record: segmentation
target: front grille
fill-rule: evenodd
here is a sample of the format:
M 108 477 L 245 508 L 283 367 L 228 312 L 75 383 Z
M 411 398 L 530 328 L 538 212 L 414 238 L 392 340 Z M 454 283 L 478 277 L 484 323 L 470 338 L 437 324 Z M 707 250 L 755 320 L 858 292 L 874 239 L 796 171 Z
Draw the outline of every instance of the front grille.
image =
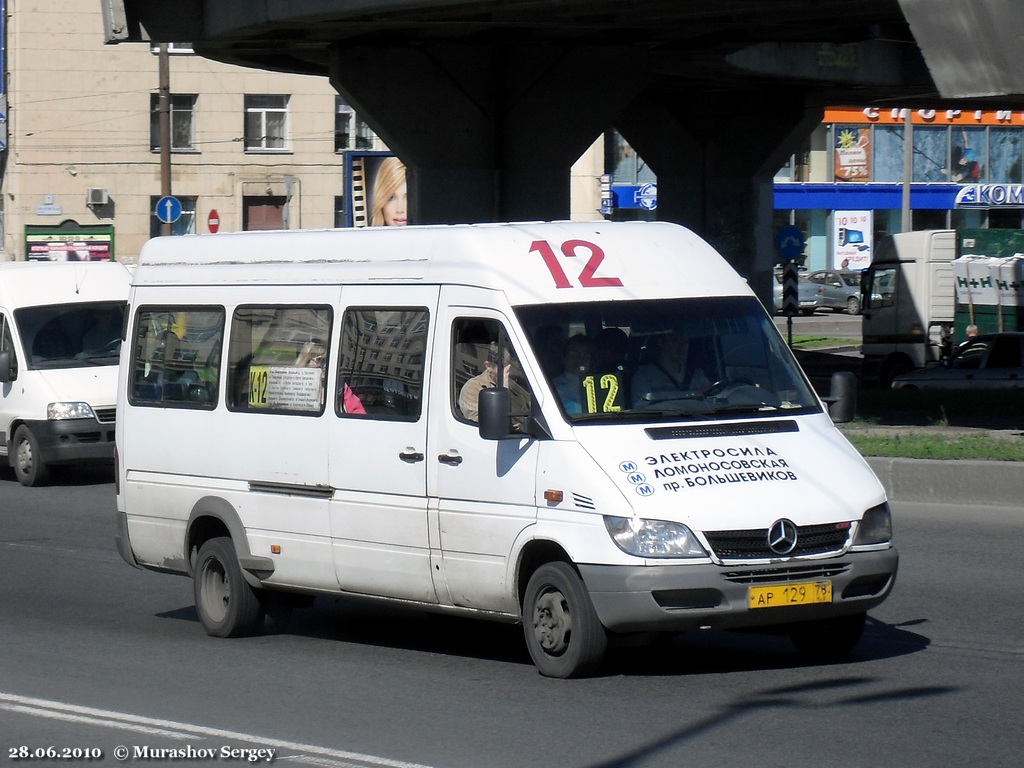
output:
M 738 559 L 763 559 L 779 557 L 769 548 L 767 528 L 748 530 L 705 532 L 709 544 L 718 558 L 723 560 Z M 822 525 L 798 526 L 797 547 L 786 557 L 795 557 L 813 555 L 842 551 L 846 546 L 851 527 L 848 523 L 831 523 Z
M 723 574 L 724 579 L 733 583 L 750 585 L 800 581 L 805 581 L 811 579 L 830 579 L 841 575 L 849 570 L 849 565 L 845 563 L 831 563 L 825 564 L 817 564 L 801 566 L 758 568 L 728 571 Z
M 116 418 L 116 407 L 109 407 L 107 408 L 95 408 L 93 409 L 97 419 L 101 423 L 114 423 Z

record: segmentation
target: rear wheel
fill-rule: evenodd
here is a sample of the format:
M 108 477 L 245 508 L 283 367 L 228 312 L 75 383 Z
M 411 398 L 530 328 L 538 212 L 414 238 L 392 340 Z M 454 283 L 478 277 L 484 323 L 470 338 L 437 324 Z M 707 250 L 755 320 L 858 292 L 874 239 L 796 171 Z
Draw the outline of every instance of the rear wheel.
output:
M 194 575 L 194 595 L 197 612 L 201 623 L 207 634 L 217 637 L 235 637 L 251 635 L 256 631 L 263 617 L 263 610 L 256 591 L 246 582 L 240 568 L 231 539 L 227 537 L 218 537 L 206 541 L 199 550 Z
M 851 615 L 802 623 L 794 625 L 789 630 L 790 639 L 800 652 L 817 659 L 832 659 L 841 658 L 850 653 L 860 640 L 866 623 L 866 612 Z
M 523 615 L 526 644 L 533 660 L 539 671 L 546 676 L 560 678 L 583 677 L 595 671 L 603 659 L 607 646 L 607 636 L 582 581 L 571 566 L 563 562 L 552 562 L 541 566 L 530 578 L 524 597 Z
M 49 469 L 45 462 L 37 439 L 31 430 L 25 425 L 20 425 L 15 433 L 13 442 L 14 458 L 13 467 L 18 480 L 23 485 L 29 487 L 43 484 L 49 478 Z

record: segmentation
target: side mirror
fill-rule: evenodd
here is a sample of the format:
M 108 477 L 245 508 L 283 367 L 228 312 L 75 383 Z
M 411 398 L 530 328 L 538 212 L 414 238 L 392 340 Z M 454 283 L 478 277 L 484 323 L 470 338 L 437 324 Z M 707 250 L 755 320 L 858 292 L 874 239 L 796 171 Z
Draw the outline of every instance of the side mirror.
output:
M 479 431 L 480 436 L 486 440 L 499 440 L 508 437 L 512 431 L 511 416 L 511 399 L 509 389 L 504 387 L 493 387 L 480 390 L 478 403 Z
M 0 351 L 0 383 L 8 383 L 16 379 L 16 375 L 12 370 L 12 354 L 10 350 Z

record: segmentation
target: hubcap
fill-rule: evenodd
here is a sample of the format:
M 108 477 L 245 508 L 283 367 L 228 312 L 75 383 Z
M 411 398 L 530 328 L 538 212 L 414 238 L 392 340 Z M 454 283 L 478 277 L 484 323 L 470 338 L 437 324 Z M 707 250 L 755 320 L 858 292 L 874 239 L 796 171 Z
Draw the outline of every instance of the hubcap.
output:
M 202 576 L 200 593 L 202 598 L 203 608 L 206 613 L 213 622 L 219 622 L 223 620 L 227 613 L 230 600 L 230 589 L 223 570 L 216 561 L 209 561 L 205 567 Z
M 17 460 L 18 466 L 23 474 L 27 474 L 31 472 L 33 464 L 33 458 L 31 444 L 26 440 L 22 440 L 17 447 Z
M 533 623 L 534 636 L 541 647 L 546 653 L 553 655 L 563 654 L 570 644 L 572 629 L 572 620 L 566 600 L 560 592 L 552 589 L 546 592 L 538 598 L 534 614 Z

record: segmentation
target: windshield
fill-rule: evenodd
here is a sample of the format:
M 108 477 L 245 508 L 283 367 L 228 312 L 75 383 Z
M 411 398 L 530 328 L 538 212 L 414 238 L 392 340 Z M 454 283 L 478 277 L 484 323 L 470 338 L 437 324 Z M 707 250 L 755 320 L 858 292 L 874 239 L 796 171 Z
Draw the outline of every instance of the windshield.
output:
M 116 365 L 118 360 L 123 319 L 126 303 L 122 301 L 88 303 L 21 308 L 14 313 L 29 368 L 40 369 L 82 367 L 100 365 Z
M 545 376 L 568 420 L 575 422 L 655 421 L 821 411 L 817 400 L 788 348 L 761 305 L 750 296 L 524 306 L 515 311 L 528 333 Z

